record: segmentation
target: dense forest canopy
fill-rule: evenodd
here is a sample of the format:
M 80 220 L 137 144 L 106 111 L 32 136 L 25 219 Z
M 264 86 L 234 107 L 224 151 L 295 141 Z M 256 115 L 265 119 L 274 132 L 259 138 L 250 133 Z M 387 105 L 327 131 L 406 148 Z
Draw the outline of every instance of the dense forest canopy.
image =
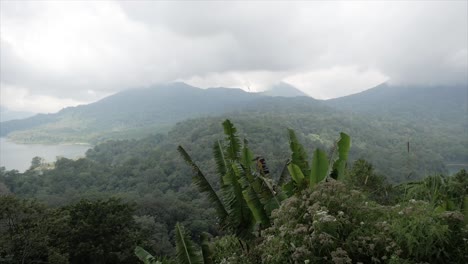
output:
M 16 263 L 20 257 L 27 261 L 46 261 L 53 263 L 135 263 L 138 258 L 154 263 L 181 263 L 187 257 L 195 263 L 284 263 L 292 261 L 316 263 L 350 263 L 350 261 L 396 263 L 414 263 L 422 261 L 437 263 L 456 263 L 465 258 L 468 247 L 466 223 L 468 198 L 468 176 L 464 170 L 450 177 L 437 175 L 400 185 L 391 185 L 384 174 L 377 173 L 371 164 L 361 159 L 351 164 L 346 162 L 353 149 L 343 133 L 340 140 L 330 139 L 330 144 L 303 145 L 307 138 L 290 130 L 281 132 L 248 118 L 238 117 L 239 131 L 225 120 L 223 129 L 219 124 L 197 129 L 196 124 L 207 124 L 196 120 L 179 123 L 169 136 L 158 135 L 139 140 L 111 141 L 99 145 L 88 151 L 86 158 L 72 160 L 63 158 L 56 161 L 55 168 L 43 167 L 39 158 L 33 160 L 30 170 L 23 173 L 2 169 L 0 173 L 2 244 L 0 256 L 7 263 Z M 224 219 L 212 201 L 196 190 L 206 191 L 207 183 L 226 196 L 220 201 L 232 206 L 246 198 L 244 218 L 235 218 L 240 211 L 226 210 L 230 216 Z M 231 202 L 227 192 L 234 180 L 218 176 L 220 172 L 252 180 L 238 182 L 243 194 Z M 194 157 L 183 157 L 192 167 L 186 165 L 175 149 L 181 144 Z M 210 153 L 214 142 L 223 153 L 224 162 L 220 163 L 220 152 Z M 265 138 L 265 128 L 278 138 Z M 256 155 L 261 155 L 262 166 L 255 165 Z M 202 169 L 205 176 L 196 173 L 193 168 Z M 187 135 L 184 126 L 188 126 L 192 132 Z M 317 147 L 331 151 L 318 150 L 310 152 Z M 182 250 L 190 250 L 190 254 L 184 255 Z M 201 242 L 201 253 L 196 250 Z M 198 180 L 206 179 L 205 185 Z

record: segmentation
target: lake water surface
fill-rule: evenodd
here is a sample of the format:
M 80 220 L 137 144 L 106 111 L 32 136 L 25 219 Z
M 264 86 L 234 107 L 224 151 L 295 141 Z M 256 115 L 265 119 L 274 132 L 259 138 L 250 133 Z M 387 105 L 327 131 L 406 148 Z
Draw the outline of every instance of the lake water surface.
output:
M 0 138 L 0 167 L 4 167 L 8 170 L 12 170 L 14 169 L 23 172 L 30 167 L 32 158 L 38 156 L 44 158 L 47 162 L 51 162 L 55 161 L 57 157 L 76 158 L 85 156 L 85 152 L 93 146 L 87 145 L 80 145 L 66 144 L 54 145 L 32 144 L 19 144 L 12 142 L 5 138 Z

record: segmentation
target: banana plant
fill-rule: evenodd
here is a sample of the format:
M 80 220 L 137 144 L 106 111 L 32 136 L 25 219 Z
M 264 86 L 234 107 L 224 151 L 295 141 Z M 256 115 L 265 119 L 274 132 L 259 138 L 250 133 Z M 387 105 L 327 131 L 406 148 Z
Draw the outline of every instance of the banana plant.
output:
M 193 182 L 198 187 L 199 191 L 206 194 L 208 198 L 215 207 L 222 227 L 228 230 L 231 230 L 237 235 L 244 238 L 250 238 L 254 227 L 266 227 L 270 225 L 270 214 L 274 209 L 279 207 L 281 200 L 285 198 L 282 194 L 274 189 L 275 185 L 269 175 L 268 171 L 259 169 L 258 163 L 259 159 L 255 158 L 248 146 L 248 140 L 241 141 L 237 134 L 237 128 L 228 120 L 224 120 L 223 125 L 225 137 L 224 141 L 215 141 L 213 148 L 213 153 L 221 189 L 219 192 L 215 190 L 202 172 L 182 146 L 177 147 L 179 152 L 188 165 L 192 167 L 193 173 Z
M 202 264 L 203 260 L 202 256 L 196 250 L 193 242 L 188 236 L 183 226 L 177 223 L 175 228 L 176 246 L 176 251 L 177 259 L 179 264 Z
M 288 197 L 306 188 L 313 188 L 320 182 L 324 181 L 329 177 L 330 177 L 336 180 L 345 180 L 346 175 L 345 170 L 351 143 L 350 137 L 344 133 L 340 133 L 340 138 L 335 144 L 332 152 L 329 158 L 323 150 L 317 148 L 314 152 L 310 167 L 307 158 L 307 154 L 304 149 L 304 147 L 300 144 L 294 131 L 290 129 L 288 130 L 290 147 L 292 152 L 290 161 L 287 167 L 289 174 L 291 177 L 291 181 L 281 186 Z

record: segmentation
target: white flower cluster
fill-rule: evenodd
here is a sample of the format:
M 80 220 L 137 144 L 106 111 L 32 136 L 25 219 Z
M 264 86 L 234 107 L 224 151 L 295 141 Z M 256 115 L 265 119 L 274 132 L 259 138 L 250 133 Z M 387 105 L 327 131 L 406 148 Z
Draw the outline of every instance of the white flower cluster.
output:
M 335 222 L 336 220 L 335 216 L 329 215 L 327 210 L 320 210 L 315 213 L 314 218 L 315 219 L 314 223 L 318 222 L 316 221 L 323 223 L 331 222 Z

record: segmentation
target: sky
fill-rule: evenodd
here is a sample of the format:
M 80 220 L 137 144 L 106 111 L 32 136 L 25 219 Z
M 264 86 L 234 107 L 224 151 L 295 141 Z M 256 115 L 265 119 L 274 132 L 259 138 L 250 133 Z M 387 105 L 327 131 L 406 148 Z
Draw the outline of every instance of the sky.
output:
M 281 81 L 291 84 L 314 98 L 323 99 L 333 98 L 359 92 L 382 83 L 413 85 L 451 85 L 468 83 L 468 1 L 297 1 L 228 1 L 224 2 L 204 1 L 21 1 L 1 0 L 0 6 L 0 105 L 14 111 L 43 112 L 55 112 L 64 107 L 92 102 L 122 90 L 175 81 L 183 81 L 196 87 L 236 87 L 253 92 L 262 91 Z

